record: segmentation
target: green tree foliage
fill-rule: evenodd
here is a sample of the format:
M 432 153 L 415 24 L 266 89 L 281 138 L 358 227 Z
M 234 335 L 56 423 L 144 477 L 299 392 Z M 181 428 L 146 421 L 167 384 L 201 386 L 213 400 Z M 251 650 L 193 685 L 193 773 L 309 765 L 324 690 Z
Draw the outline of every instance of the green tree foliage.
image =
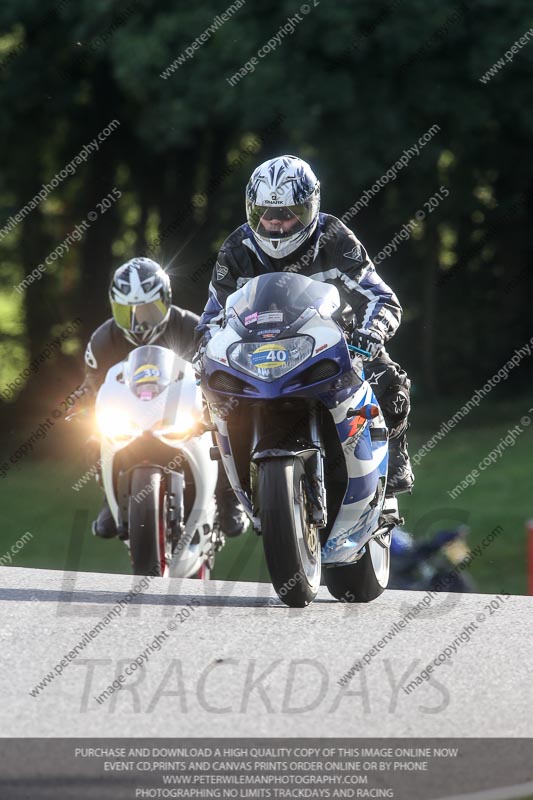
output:
M 399 295 L 405 310 L 404 323 L 391 351 L 413 374 L 423 392 L 456 391 L 458 386 L 474 387 L 530 336 L 531 246 L 528 222 L 533 212 L 531 143 L 533 110 L 528 102 L 533 58 L 533 39 L 484 84 L 479 79 L 532 26 L 526 0 L 464 2 L 415 0 L 311 0 L 309 4 L 249 0 L 232 11 L 220 1 L 179 6 L 170 0 L 57 0 L 4 0 L 0 9 L 0 150 L 0 228 L 114 119 L 121 124 L 77 170 L 63 181 L 9 233 L 0 235 L 0 388 L 22 370 L 57 330 L 78 315 L 83 319 L 83 333 L 64 344 L 58 370 L 75 370 L 83 340 L 108 315 L 107 286 L 111 269 L 141 251 L 158 257 L 171 272 L 177 303 L 202 310 L 214 251 L 226 235 L 244 219 L 243 188 L 255 163 L 284 151 L 309 158 L 322 181 L 324 209 L 341 216 L 432 126 L 439 125 L 439 133 L 352 220 L 352 226 L 374 256 L 423 208 L 428 216 L 378 269 Z M 13 290 L 115 186 L 123 196 L 22 294 Z M 161 76 L 226 11 L 229 15 L 173 73 Z M 431 214 L 424 205 L 443 184 L 451 193 Z M 258 58 L 258 51 L 282 30 L 293 19 L 270 54 Z M 255 57 L 256 66 L 233 86 L 228 80 Z

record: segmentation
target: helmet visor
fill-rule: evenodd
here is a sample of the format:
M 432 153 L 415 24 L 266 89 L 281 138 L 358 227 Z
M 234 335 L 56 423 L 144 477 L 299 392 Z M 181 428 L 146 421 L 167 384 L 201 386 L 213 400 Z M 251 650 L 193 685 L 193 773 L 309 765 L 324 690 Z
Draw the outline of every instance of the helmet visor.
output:
M 141 334 L 149 332 L 162 323 L 165 319 L 168 313 L 168 309 L 163 300 L 156 300 L 151 302 L 137 305 L 127 305 L 121 304 L 115 301 L 111 301 L 112 311 L 115 322 L 122 329 L 134 334 Z
M 281 239 L 290 237 L 300 232 L 313 222 L 317 212 L 318 201 L 314 198 L 300 204 L 291 206 L 263 206 L 252 203 L 248 204 L 248 223 L 255 234 L 268 239 Z

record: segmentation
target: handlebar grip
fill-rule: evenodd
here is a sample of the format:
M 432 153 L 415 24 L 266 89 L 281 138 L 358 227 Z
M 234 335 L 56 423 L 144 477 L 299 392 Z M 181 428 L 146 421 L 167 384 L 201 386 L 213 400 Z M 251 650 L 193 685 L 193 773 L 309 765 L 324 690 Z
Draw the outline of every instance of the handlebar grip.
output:
M 348 344 L 347 346 L 350 351 L 354 352 L 371 357 L 371 353 L 368 351 L 353 345 Z

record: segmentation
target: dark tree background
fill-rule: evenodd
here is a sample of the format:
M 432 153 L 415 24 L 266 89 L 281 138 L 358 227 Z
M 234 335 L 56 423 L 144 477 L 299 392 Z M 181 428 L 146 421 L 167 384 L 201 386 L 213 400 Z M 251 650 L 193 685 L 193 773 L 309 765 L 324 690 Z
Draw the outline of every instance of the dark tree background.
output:
M 486 84 L 478 79 L 530 28 L 528 0 L 480 0 L 476 3 L 423 0 L 312 0 L 292 33 L 234 87 L 227 82 L 300 8 L 291 2 L 249 0 L 167 79 L 161 73 L 228 7 L 222 2 L 178 4 L 169 0 L 58 0 L 4 0 L 0 8 L 0 227 L 24 205 L 114 119 L 121 123 L 88 159 L 16 227 L 0 237 L 0 393 L 74 317 L 82 317 L 82 331 L 64 342 L 53 369 L 29 378 L 15 402 L 2 403 L 4 424 L 11 425 L 54 390 L 52 376 L 67 376 L 71 386 L 77 382 L 85 339 L 108 316 L 107 287 L 111 270 L 135 254 L 149 253 L 171 272 L 176 303 L 200 311 L 204 305 L 214 252 L 226 235 L 244 220 L 244 185 L 256 163 L 286 151 L 309 159 L 322 182 L 323 209 L 341 217 L 432 124 L 441 128 L 428 145 L 352 219 L 351 226 L 375 256 L 443 184 L 451 193 L 378 268 L 403 301 L 404 321 L 391 350 L 413 376 L 419 398 L 473 390 L 531 336 L 532 250 L 529 220 L 533 217 L 531 68 L 533 44 L 527 44 Z M 115 186 L 123 196 L 22 295 L 13 290 Z

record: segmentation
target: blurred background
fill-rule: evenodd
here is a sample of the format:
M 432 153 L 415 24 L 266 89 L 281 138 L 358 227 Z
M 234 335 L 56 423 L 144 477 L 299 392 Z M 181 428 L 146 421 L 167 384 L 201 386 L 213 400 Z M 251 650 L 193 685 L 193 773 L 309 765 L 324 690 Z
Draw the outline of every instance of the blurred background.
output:
M 410 451 L 414 455 L 532 336 L 533 108 L 530 101 L 533 39 L 511 49 L 532 26 L 527 0 L 479 0 L 475 4 L 445 0 L 310 0 L 310 4 L 267 0 L 222 0 L 178 5 L 170 0 L 3 0 L 0 9 L 0 352 L 1 455 L 0 460 L 0 557 L 9 552 L 13 565 L 119 572 L 130 570 L 121 542 L 93 540 L 88 527 L 102 500 L 95 482 L 78 483 L 86 471 L 82 432 L 64 423 L 65 399 L 81 381 L 83 351 L 91 332 L 109 316 L 107 289 L 111 272 L 125 260 L 144 253 L 160 261 L 171 274 L 175 303 L 201 313 L 217 247 L 244 220 L 244 187 L 253 168 L 267 158 L 289 152 L 309 161 L 322 182 L 322 210 L 341 217 L 373 186 L 348 223 L 374 258 L 397 236 L 391 254 L 380 259 L 377 272 L 396 290 L 404 309 L 403 324 L 388 349 L 414 381 Z M 533 405 L 532 357 L 525 353 L 489 393 L 419 461 L 414 494 L 400 498 L 407 529 L 421 537 L 462 522 L 470 526 L 473 547 L 500 525 L 504 530 L 471 568 L 480 591 L 526 593 L 526 521 L 533 513 L 532 431 L 519 422 Z M 215 577 L 266 580 L 260 542 L 251 534 L 229 543 L 218 560 Z M 522 431 L 477 481 L 453 499 L 449 494 L 517 424 Z M 377 182 L 433 125 L 439 128 L 392 180 Z M 28 531 L 31 535 L 14 554 L 11 548 Z M 257 54 L 275 36 L 268 53 Z

